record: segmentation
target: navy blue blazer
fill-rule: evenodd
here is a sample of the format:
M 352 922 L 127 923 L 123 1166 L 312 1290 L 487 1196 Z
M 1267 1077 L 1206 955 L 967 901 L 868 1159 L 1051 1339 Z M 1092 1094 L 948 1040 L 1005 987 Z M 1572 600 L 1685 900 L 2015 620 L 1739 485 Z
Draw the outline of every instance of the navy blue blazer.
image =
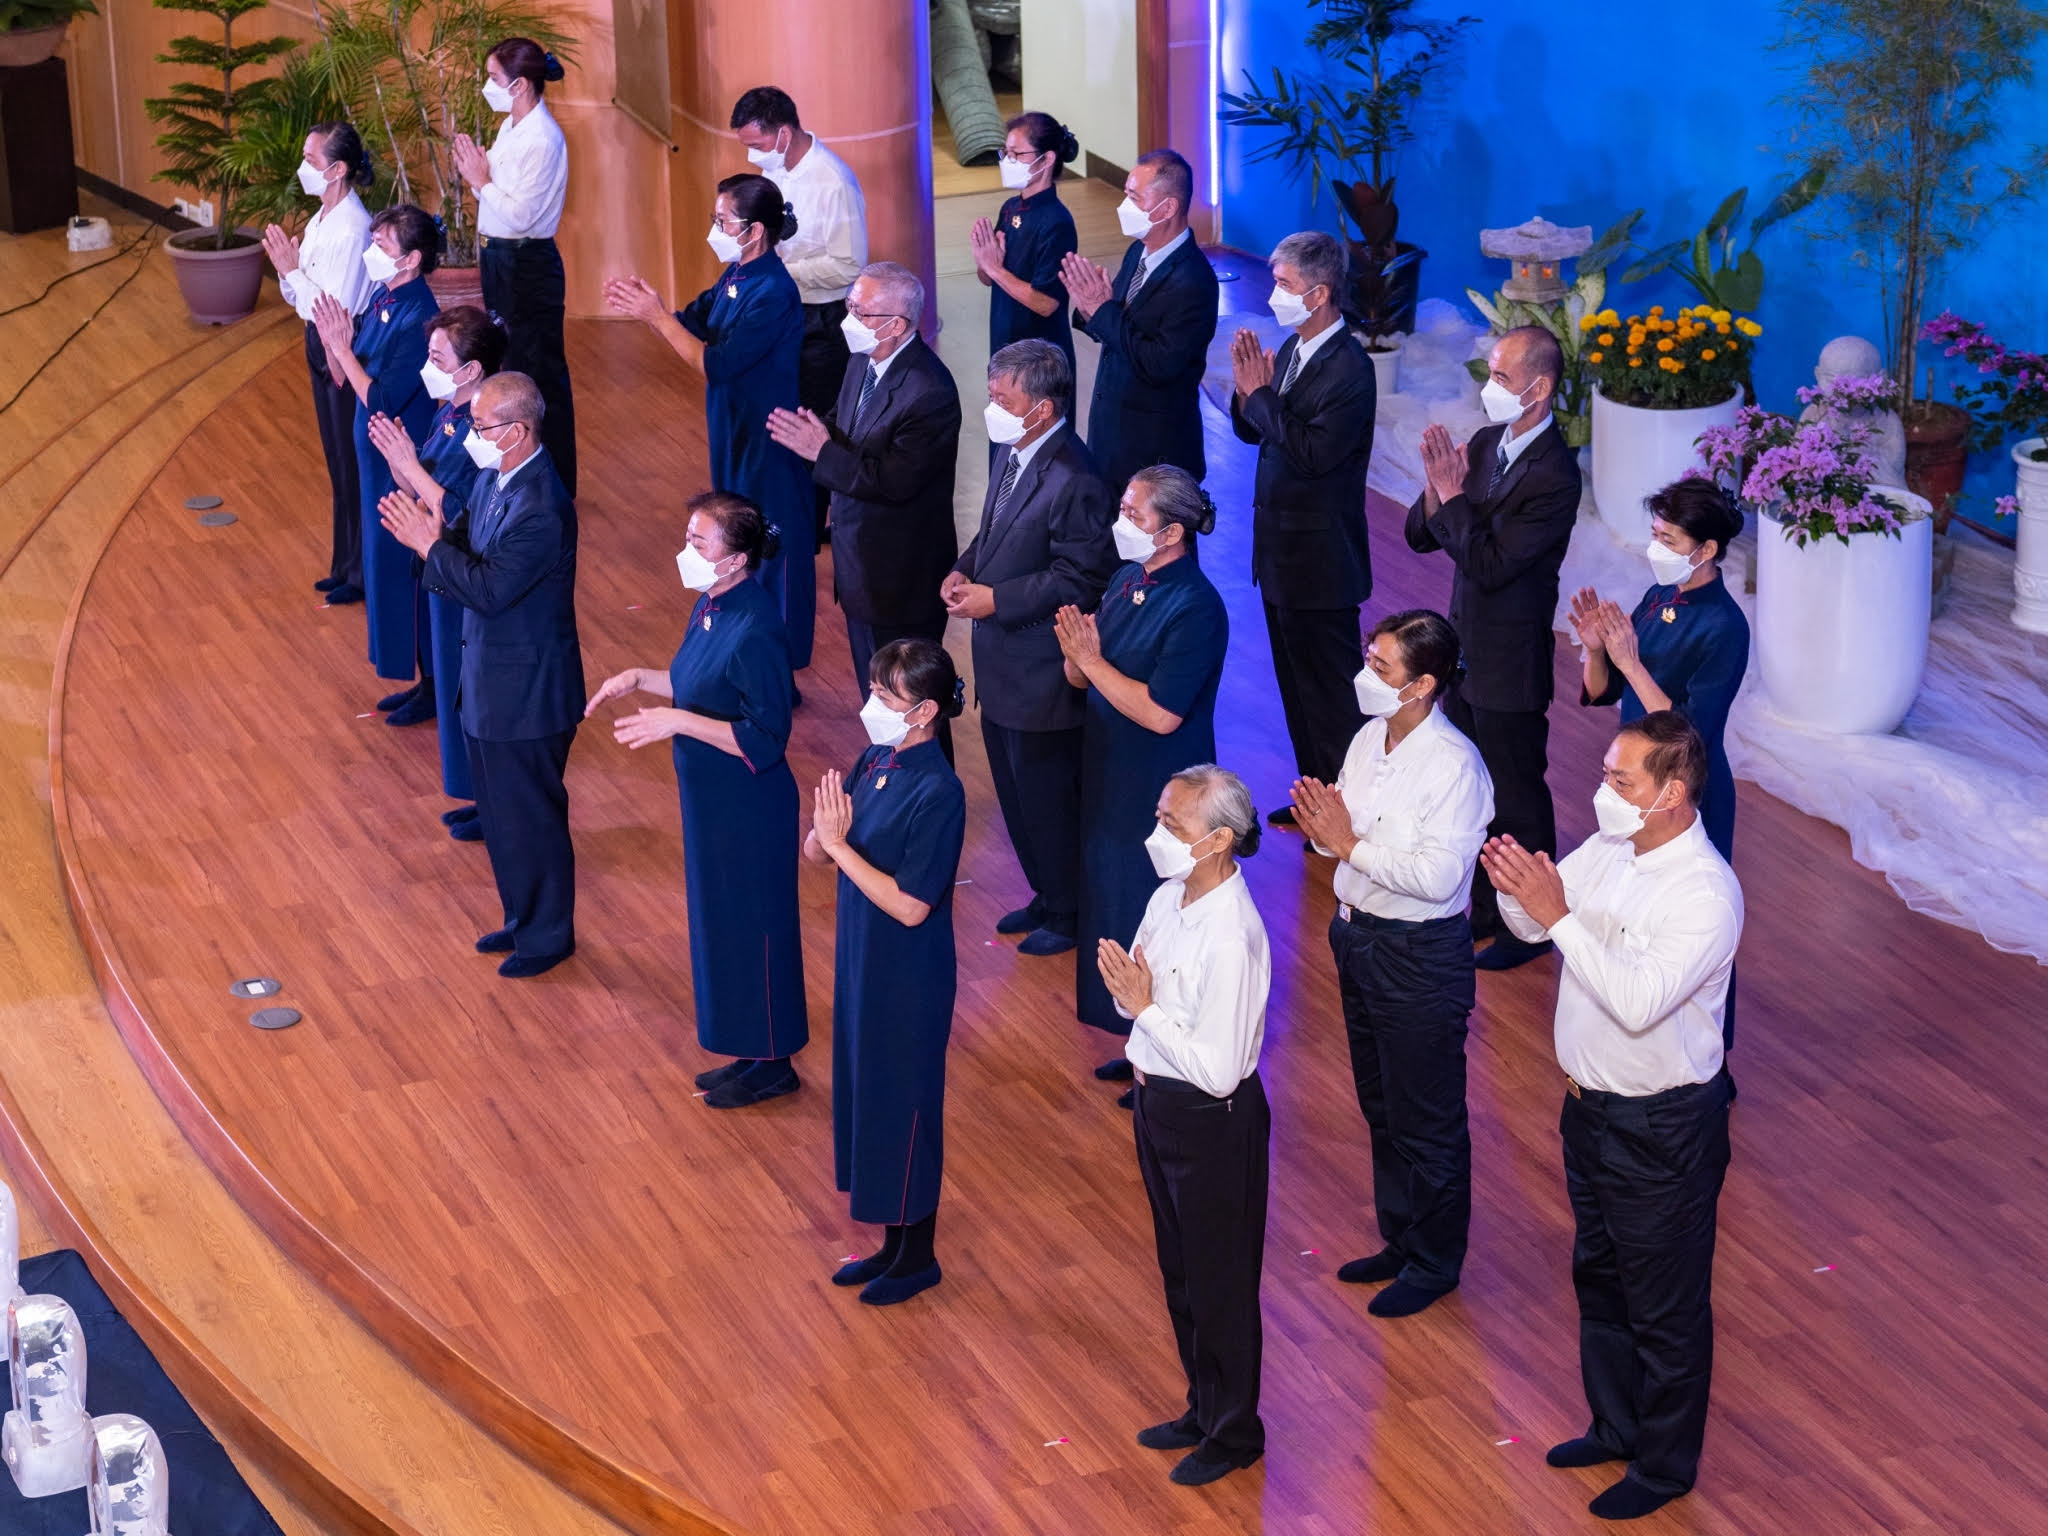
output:
M 994 457 L 979 530 L 953 568 L 994 591 L 995 615 L 974 622 L 972 645 L 977 705 L 988 722 L 1011 729 L 1044 731 L 1080 728 L 1086 713 L 1086 694 L 1068 684 L 1052 618 L 1059 607 L 1070 604 L 1092 612 L 1119 563 L 1110 530 L 1115 510 L 1085 446 L 1064 424 L 1043 441 L 1020 474 L 1000 523 L 992 523 L 993 504 L 1011 449 L 1000 449 Z
M 544 447 L 499 492 L 496 470 L 479 471 L 465 494 L 444 497 L 444 533 L 427 554 L 425 577 L 428 586 L 464 608 L 459 700 L 464 733 L 485 742 L 532 740 L 570 731 L 581 721 L 586 699 L 574 605 L 577 539 L 576 509 Z
M 1206 473 L 1199 391 L 1218 324 L 1218 279 L 1192 235 L 1157 267 L 1129 306 L 1123 301 L 1144 252 L 1143 242 L 1132 242 L 1113 283 L 1113 297 L 1085 321 L 1076 313 L 1074 324 L 1103 346 L 1092 397 L 1087 446 L 1105 481 L 1118 494 L 1135 471 L 1156 464 L 1173 464 L 1201 480 Z

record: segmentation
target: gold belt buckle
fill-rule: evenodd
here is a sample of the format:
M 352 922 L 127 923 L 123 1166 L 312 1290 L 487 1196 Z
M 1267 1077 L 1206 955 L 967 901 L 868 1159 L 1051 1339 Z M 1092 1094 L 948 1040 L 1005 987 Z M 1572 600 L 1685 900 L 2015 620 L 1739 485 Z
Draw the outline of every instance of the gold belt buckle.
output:
M 1582 1088 L 1570 1075 L 1566 1074 L 1567 1093 L 1574 1098 L 1582 1097 Z

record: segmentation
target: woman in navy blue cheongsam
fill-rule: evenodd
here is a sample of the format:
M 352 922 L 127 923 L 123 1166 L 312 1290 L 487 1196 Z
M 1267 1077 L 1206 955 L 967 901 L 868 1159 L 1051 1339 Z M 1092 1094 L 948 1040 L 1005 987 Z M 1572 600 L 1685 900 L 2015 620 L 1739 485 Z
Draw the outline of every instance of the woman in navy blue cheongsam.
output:
M 1125 1038 L 1132 1024 L 1118 1012 L 1096 964 L 1100 939 L 1128 946 L 1159 882 L 1143 843 L 1153 828 L 1159 796 L 1174 773 L 1215 759 L 1214 711 L 1230 628 L 1225 604 L 1193 556 L 1196 536 L 1214 527 L 1214 507 L 1193 477 L 1173 466 L 1154 466 L 1132 476 L 1112 531 L 1125 564 L 1113 574 L 1093 617 L 1067 606 L 1055 618 L 1068 680 L 1088 693 L 1083 733 L 1080 940 L 1076 953 L 1076 1016 L 1084 1023 Z M 1132 1075 L 1122 1056 L 1097 1069 L 1097 1077 L 1118 1082 Z
M 1075 360 L 1067 292 L 1061 273 L 1062 259 L 1079 248 L 1073 216 L 1060 199 L 1055 185 L 1062 166 L 1076 157 L 1079 145 L 1071 132 L 1047 113 L 1033 111 L 1009 120 L 1000 167 L 1004 186 L 1015 193 L 1003 203 L 994 222 L 978 219 L 969 237 L 980 281 L 990 289 L 990 355 L 1013 342 L 1032 338 L 1050 341 L 1063 351 L 1072 370 Z
M 760 509 L 730 493 L 709 492 L 690 500 L 686 547 L 677 556 L 682 580 L 698 597 L 670 668 L 632 668 L 605 681 L 585 711 L 638 690 L 671 702 L 620 718 L 614 736 L 632 749 L 671 739 L 680 797 L 693 990 L 699 1045 L 733 1061 L 696 1077 L 709 1108 L 745 1107 L 801 1087 L 790 1058 L 808 1043 L 797 895 L 799 793 L 784 754 L 790 732 L 793 685 L 781 620 L 773 599 L 753 577 L 774 545 Z
M 738 175 L 720 182 L 709 243 L 725 266 L 717 282 L 673 314 L 648 284 L 636 277 L 609 279 L 604 290 L 609 307 L 651 325 L 685 361 L 704 372 L 713 485 L 752 501 L 779 535 L 780 554 L 763 562 L 756 577 L 775 599 L 787 630 L 793 671 L 810 665 L 815 617 L 815 498 L 809 465 L 769 436 L 766 420 L 774 409 L 797 410 L 804 313 L 798 289 L 776 252 L 776 245 L 796 235 L 796 217 L 773 182 L 758 175 Z
M 837 1188 L 849 1194 L 853 1219 L 885 1226 L 884 1244 L 868 1257 L 846 1263 L 833 1275 L 835 1285 L 862 1285 L 861 1300 L 878 1306 L 900 1302 L 940 1282 L 933 1237 L 942 1176 L 945 1060 L 957 987 L 952 895 L 964 836 L 965 794 L 936 737 L 939 721 L 959 714 L 965 694 L 947 651 L 928 639 L 903 639 L 882 646 L 870 663 L 871 693 L 860 715 L 872 744 L 846 775 L 828 774 L 814 793 L 814 824 L 804 854 L 839 868 L 835 965 L 833 1115 Z
M 436 409 L 420 372 L 427 356 L 426 322 L 438 311 L 438 302 L 424 279 L 436 267 L 440 232 L 433 218 L 415 205 L 401 204 L 378 213 L 371 221 L 371 243 L 362 258 L 374 285 L 363 313 L 354 319 L 327 293 L 314 300 L 314 315 L 333 373 L 352 387 L 357 399 L 354 434 L 361 506 L 363 587 L 367 616 L 368 656 L 378 677 L 409 682 L 415 675 L 417 639 L 414 624 L 413 555 L 384 528 L 377 505 L 395 487 L 390 466 L 369 438 L 369 420 L 380 413 L 399 421 L 415 442 L 425 433 Z M 403 690 L 381 707 L 394 708 L 406 698 Z

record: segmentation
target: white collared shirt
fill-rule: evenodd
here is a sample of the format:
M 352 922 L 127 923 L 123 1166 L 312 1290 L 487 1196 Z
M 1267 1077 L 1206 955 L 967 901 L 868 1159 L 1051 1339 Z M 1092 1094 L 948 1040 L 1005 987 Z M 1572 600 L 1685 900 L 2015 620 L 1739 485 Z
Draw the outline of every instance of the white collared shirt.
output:
M 1136 1016 L 1125 1055 L 1140 1072 L 1182 1079 L 1215 1097 L 1228 1097 L 1257 1067 L 1263 1039 L 1271 966 L 1267 932 L 1240 871 L 1194 902 L 1183 905 L 1184 883 L 1164 881 L 1151 898 L 1132 944 L 1142 951 L 1152 976 L 1153 1003 Z
M 914 332 L 907 334 L 896 348 L 886 357 L 879 357 L 873 353 L 868 354 L 867 361 L 878 383 L 894 363 L 909 349 Z
M 568 175 L 568 155 L 564 137 L 543 98 L 521 119 L 505 118 L 487 154 L 491 178 L 479 195 L 478 234 L 492 239 L 552 238 L 557 231 L 565 200 Z
M 1335 895 L 1344 905 L 1380 918 L 1418 923 L 1452 916 L 1465 911 L 1474 868 L 1494 809 L 1491 779 L 1474 744 L 1435 708 L 1389 753 L 1385 747 L 1388 721 L 1370 718 L 1350 743 L 1336 786 L 1351 816 L 1352 829 L 1359 839 L 1348 860 L 1337 863 L 1334 878 Z
M 781 189 L 794 212 L 798 224 L 796 236 L 778 246 L 778 254 L 798 287 L 803 304 L 810 305 L 843 300 L 869 258 L 864 196 L 856 178 L 846 163 L 813 134 L 809 147 L 796 165 L 765 174 Z
M 1570 912 L 1547 931 L 1563 960 L 1554 1029 L 1556 1055 L 1565 1072 L 1582 1087 L 1641 1097 L 1711 1080 L 1721 1070 L 1723 1013 L 1743 921 L 1743 899 L 1736 875 L 1711 845 L 1696 815 L 1691 825 L 1673 841 L 1639 856 L 1630 841 L 1597 834 L 1558 863 Z M 1500 914 L 1513 932 L 1532 943 L 1547 935 L 1511 897 L 1500 894 Z
M 1063 416 L 1056 419 L 1050 428 L 1027 444 L 1013 447 L 1010 451 L 1017 462 L 1020 476 L 1044 444 L 1057 434 L 1065 424 L 1067 419 Z
M 353 189 L 331 209 L 323 207 L 310 220 L 299 242 L 299 265 L 293 273 L 279 276 L 280 292 L 304 321 L 312 323 L 314 299 L 323 291 L 336 299 L 352 317 L 365 311 L 373 284 L 361 258 L 371 242 L 371 216 Z
M 1287 368 L 1294 371 L 1298 380 L 1299 371 L 1304 370 L 1315 354 L 1345 332 L 1346 328 L 1340 315 L 1312 338 L 1304 339 L 1296 332 L 1296 351 Z M 1276 381 L 1276 388 L 1287 379 L 1284 371 Z
M 1141 266 L 1143 270 L 1143 281 L 1148 284 L 1155 274 L 1158 267 L 1176 250 L 1192 238 L 1192 227 L 1184 229 L 1178 236 L 1156 251 L 1147 249 L 1141 256 Z
M 510 469 L 499 469 L 495 483 L 498 491 L 502 493 L 510 481 L 527 468 L 541 455 L 538 448 L 516 466 Z
M 1512 438 L 1504 431 L 1496 450 L 1505 457 L 1507 468 L 1511 468 L 1524 451 L 1552 424 L 1552 413 L 1547 413 L 1534 427 Z

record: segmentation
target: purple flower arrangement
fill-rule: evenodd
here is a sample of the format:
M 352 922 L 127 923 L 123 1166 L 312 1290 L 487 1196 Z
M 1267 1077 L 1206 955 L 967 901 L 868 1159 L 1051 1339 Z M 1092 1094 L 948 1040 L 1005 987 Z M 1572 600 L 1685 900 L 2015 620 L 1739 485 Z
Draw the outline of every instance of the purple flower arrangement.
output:
M 1898 537 L 1908 512 L 1875 494 L 1870 483 L 1875 470 L 1864 431 L 1824 417 L 1803 423 L 1756 406 L 1744 406 L 1732 425 L 1710 428 L 1696 440 L 1709 474 L 1728 483 L 1740 479 L 1739 497 L 1759 512 L 1784 526 L 1795 543 L 1803 547 L 1810 539 L 1833 536 L 1847 543 L 1853 533 L 1878 533 Z M 1893 409 L 1897 400 L 1897 387 L 1884 375 L 1838 379 L 1829 387 L 1800 389 L 1801 403 L 1851 413 Z
M 1922 327 L 1921 338 L 1943 346 L 1945 356 L 1974 364 L 1982 382 L 1959 384 L 1954 391 L 1957 401 L 1971 412 L 1975 427 L 1973 446 L 1982 449 L 1998 448 L 2008 433 L 2016 432 L 2023 438 L 2048 438 L 2048 356 L 2010 349 L 1995 340 L 1982 326 L 1945 311 Z M 2048 444 L 2033 449 L 2032 458 L 2048 462 Z

